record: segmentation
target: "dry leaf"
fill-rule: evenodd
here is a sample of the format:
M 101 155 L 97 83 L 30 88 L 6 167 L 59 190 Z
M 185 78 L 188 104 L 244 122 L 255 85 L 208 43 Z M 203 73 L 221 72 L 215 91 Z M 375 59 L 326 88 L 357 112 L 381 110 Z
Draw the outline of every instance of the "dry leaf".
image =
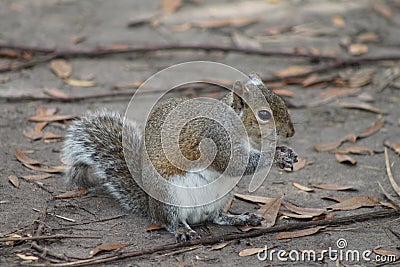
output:
M 337 191 L 354 190 L 356 190 L 353 187 L 349 186 L 341 186 L 333 184 L 310 184 L 314 187 L 325 190 Z
M 358 43 L 356 44 L 350 44 L 348 48 L 348 52 L 352 55 L 356 56 L 364 54 L 368 52 L 368 46 L 366 44 Z
M 338 162 L 341 163 L 347 163 L 353 165 L 354 165 L 358 162 L 357 161 L 348 155 L 346 154 L 339 153 L 335 153 L 335 157 Z
M 321 197 L 321 199 L 329 200 L 337 202 L 341 202 L 345 200 L 344 199 L 339 197 L 331 196 L 323 196 L 325 197 Z
M 97 85 L 96 82 L 87 80 L 83 80 L 69 79 L 65 79 L 64 82 L 71 86 L 82 87 L 92 87 Z
M 313 192 L 314 190 L 314 189 L 307 187 L 295 182 L 291 183 L 294 184 L 292 185 L 299 189 L 306 192 Z
M 73 36 L 68 39 L 68 42 L 75 45 L 76 44 L 78 44 L 86 40 L 86 36 L 82 35 L 78 35 L 80 36 Z
M 17 58 L 19 58 L 19 54 L 11 50 L 0 50 L 0 57 L 4 57 L 16 59 Z
M 313 221 L 325 220 L 328 221 L 332 220 L 336 215 L 335 213 L 330 213 L 328 214 L 323 214 L 319 216 L 313 217 L 312 220 Z
M 17 253 L 16 256 L 23 260 L 37 260 L 40 259 L 36 256 L 30 255 L 26 255 Z
M 182 0 L 162 0 L 162 11 L 165 13 L 173 13 L 179 8 L 182 6 L 183 2 Z
M 131 83 L 118 84 L 114 84 L 112 85 L 114 89 L 130 89 L 134 88 L 135 89 L 137 88 L 143 84 L 143 80 L 138 80 L 140 81 L 136 81 Z
M 342 28 L 345 26 L 345 22 L 343 18 L 344 17 L 342 17 L 338 15 L 334 15 L 336 16 L 332 16 L 331 21 L 333 25 L 337 27 Z
M 56 134 L 50 131 L 46 132 L 43 135 L 43 139 L 62 139 L 65 137 Z
M 96 247 L 92 250 L 91 249 L 90 253 L 89 253 L 91 257 L 95 256 L 97 254 L 102 251 L 111 251 L 115 250 L 129 246 L 129 244 L 126 244 L 114 243 L 112 244 L 102 244 Z
M 400 208 L 400 207 L 393 203 L 384 201 L 380 201 L 379 205 L 380 203 L 381 205 L 392 209 L 399 210 Z
M 385 141 L 384 144 L 386 147 L 390 148 L 398 154 L 400 155 L 400 145 L 399 143 L 395 143 L 387 141 Z
M 385 146 L 385 151 L 384 149 L 385 155 L 385 162 L 387 174 L 390 182 L 394 190 L 397 194 L 399 197 L 400 195 L 400 188 L 396 181 L 395 180 L 392 173 L 391 168 L 391 167 L 388 155 L 388 150 Z
M 25 155 L 23 151 L 19 149 L 16 149 L 15 153 L 16 157 L 21 163 L 31 165 L 35 165 L 40 164 L 40 162 L 29 157 Z
M 239 256 L 241 257 L 250 256 L 256 254 L 257 254 L 266 250 L 267 250 L 267 247 L 263 247 L 265 248 L 251 248 L 245 249 L 239 252 Z
M 341 102 L 337 104 L 339 105 L 337 106 L 350 109 L 357 109 L 371 112 L 381 114 L 386 114 L 387 112 L 381 110 L 369 104 L 365 103 L 353 103 L 345 102 Z
M 59 121 L 70 120 L 78 117 L 75 115 L 58 115 L 46 116 L 36 115 L 34 116 L 29 118 L 30 121 L 47 122 L 54 122 Z
M 326 228 L 323 226 L 317 226 L 319 227 L 307 228 L 309 229 L 300 230 L 292 232 L 282 232 L 278 234 L 275 238 L 276 240 L 287 239 L 302 237 L 312 235 L 320 231 L 320 230 Z
M 393 251 L 380 249 L 373 249 L 373 251 L 372 249 L 373 253 L 380 255 L 387 256 L 398 256 L 398 253 Z
M 155 223 L 151 224 L 146 228 L 146 230 L 147 232 L 157 230 L 163 229 L 163 227 L 157 224 L 153 224 Z
M 338 148 L 343 142 L 343 140 L 339 140 L 337 141 L 325 143 L 322 143 L 314 145 L 315 150 L 319 152 L 329 151 Z
M 57 60 L 52 60 L 50 64 L 51 69 L 56 75 L 57 76 L 62 79 L 65 79 L 71 76 L 72 72 L 72 68 L 71 66 L 66 60 L 62 59 L 55 59 Z
M 192 25 L 196 27 L 203 28 L 216 28 L 228 26 L 240 27 L 249 25 L 259 21 L 259 18 L 236 17 L 236 18 L 207 21 L 200 21 L 192 22 Z
M 273 92 L 281 96 L 286 97 L 296 97 L 295 93 L 292 92 L 288 90 L 282 89 L 273 89 Z
M 50 108 L 42 106 L 38 106 L 40 107 L 37 107 L 36 111 L 36 115 L 43 116 L 50 116 L 54 115 L 57 111 L 57 109 L 55 108 Z
M 336 150 L 335 153 L 346 154 L 350 153 L 353 154 L 369 155 L 373 155 L 376 152 L 380 152 L 382 151 L 377 151 L 373 149 L 369 148 L 365 146 L 352 146 L 341 150 Z
M 344 200 L 343 201 L 336 204 L 331 205 L 325 208 L 328 208 L 326 209 L 339 210 L 352 210 L 357 209 L 363 207 L 372 207 L 379 203 L 379 198 L 372 196 L 359 196 L 361 197 L 356 197 Z
M 303 74 L 310 71 L 311 69 L 310 67 L 302 66 L 291 66 L 287 68 L 276 72 L 275 71 L 274 75 L 280 77 L 284 77 L 288 76 L 297 75 Z
M 286 211 L 279 211 L 279 214 L 286 217 L 300 219 L 310 219 L 314 217 L 316 217 L 310 214 L 299 214 Z
M 313 208 L 309 208 L 299 207 L 295 205 L 288 203 L 284 202 L 286 203 L 282 203 L 282 206 L 289 210 L 298 214 L 305 215 L 310 215 L 311 217 L 318 216 L 325 212 L 325 209 Z
M 231 243 L 229 242 L 223 242 L 225 243 L 220 243 L 212 246 L 210 249 L 210 251 L 213 250 L 219 250 L 225 247 Z
M 34 131 L 28 131 L 30 132 L 23 131 L 23 135 L 29 138 L 29 139 L 36 140 L 41 139 L 43 135 L 43 133 L 42 132 L 33 130 Z
M 271 202 L 273 200 L 275 200 L 275 198 L 270 198 L 261 196 L 247 195 L 242 194 L 238 193 L 235 193 L 235 196 L 236 198 L 251 202 L 256 203 L 260 203 L 265 204 Z
M 265 221 L 262 222 L 262 226 L 265 227 L 270 227 L 274 225 L 276 221 L 283 197 L 283 195 L 281 198 L 271 199 L 268 203 L 261 205 L 260 209 L 256 212 L 261 215 L 262 215 L 265 220 Z
M 391 7 L 385 4 L 381 1 L 377 1 L 375 0 L 372 5 L 373 9 L 377 12 L 382 15 L 386 18 L 390 20 L 391 20 L 393 15 Z
M 65 166 L 60 166 L 46 167 L 48 166 L 42 167 L 38 165 L 32 165 L 23 163 L 23 165 L 30 169 L 37 171 L 51 173 L 60 173 L 64 171 L 65 170 Z
M 54 98 L 60 99 L 64 99 L 69 98 L 69 96 L 63 92 L 58 89 L 54 88 L 44 88 L 44 94 L 45 92 L 48 96 L 49 95 Z
M 368 33 L 363 33 L 357 36 L 357 40 L 360 42 L 379 42 L 380 40 L 379 36 L 376 33 L 372 32 L 366 32 Z
M 39 175 L 30 175 L 20 176 L 23 178 L 27 180 L 41 180 L 49 178 L 55 176 L 51 174 L 41 174 Z
M 313 162 L 311 161 L 307 161 L 307 158 L 303 157 L 299 157 L 301 158 L 298 158 L 298 162 L 295 163 L 293 169 L 294 170 L 289 169 L 285 169 L 285 171 L 291 172 L 292 171 L 298 171 L 304 168 L 305 166 L 313 164 Z
M 327 98 L 340 97 L 345 96 L 354 95 L 360 92 L 361 90 L 361 88 L 330 88 L 332 89 L 327 89 L 321 92 L 319 95 L 322 98 Z
M 358 135 L 359 138 L 364 138 L 369 136 L 381 129 L 384 126 L 385 122 L 383 120 L 379 119 L 374 123 L 374 125 L 373 126 L 365 130 L 359 134 Z
M 325 84 L 332 81 L 336 78 L 337 74 L 333 75 L 332 74 L 326 75 L 322 75 L 314 73 L 313 73 L 301 82 L 301 83 L 303 87 L 307 87 L 316 85 Z
M 14 175 L 10 175 L 9 177 L 8 175 L 8 179 L 9 181 L 14 187 L 19 188 L 20 184 L 20 182 L 17 176 Z
M 79 188 L 72 191 L 69 191 L 63 194 L 55 196 L 54 198 L 59 199 L 75 198 L 78 197 L 86 195 L 89 192 L 87 188 Z

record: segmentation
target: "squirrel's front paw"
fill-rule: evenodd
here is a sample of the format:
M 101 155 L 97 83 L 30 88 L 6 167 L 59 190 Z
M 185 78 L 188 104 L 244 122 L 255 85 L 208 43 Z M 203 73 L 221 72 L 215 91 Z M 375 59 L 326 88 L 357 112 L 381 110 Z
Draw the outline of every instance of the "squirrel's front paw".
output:
M 274 162 L 280 169 L 289 168 L 293 170 L 294 163 L 298 162 L 298 156 L 296 152 L 292 149 L 288 147 L 284 146 L 277 146 L 276 149 L 275 155 Z
M 177 242 L 183 242 L 192 240 L 196 239 L 200 239 L 201 237 L 197 232 L 191 229 L 185 228 L 178 228 L 175 233 L 175 237 Z
M 251 226 L 255 226 L 260 225 L 262 220 L 264 220 L 265 219 L 261 216 L 256 214 L 246 212 L 246 213 L 239 215 L 244 217 L 244 223 L 249 225 Z

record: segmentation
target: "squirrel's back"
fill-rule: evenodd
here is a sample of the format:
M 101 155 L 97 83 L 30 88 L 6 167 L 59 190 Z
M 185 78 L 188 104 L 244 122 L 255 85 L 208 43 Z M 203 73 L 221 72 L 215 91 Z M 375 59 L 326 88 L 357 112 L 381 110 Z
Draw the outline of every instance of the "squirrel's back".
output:
M 66 180 L 69 185 L 75 187 L 83 187 L 88 188 L 100 185 L 104 186 L 114 197 L 120 201 L 121 205 L 130 210 L 142 212 L 147 210 L 147 195 L 141 190 L 132 176 L 140 174 L 141 157 L 139 156 L 141 143 L 141 131 L 133 122 L 125 121 L 125 130 L 124 127 L 124 122 L 118 113 L 104 111 L 87 115 L 74 122 L 68 129 L 62 152 L 62 159 L 67 162 L 69 167 L 66 172 Z M 131 158 L 131 170 L 139 172 L 137 173 L 131 173 L 126 163 L 124 153 L 124 149 L 128 151 Z M 128 135 L 125 139 L 124 146 L 122 140 L 123 128 Z

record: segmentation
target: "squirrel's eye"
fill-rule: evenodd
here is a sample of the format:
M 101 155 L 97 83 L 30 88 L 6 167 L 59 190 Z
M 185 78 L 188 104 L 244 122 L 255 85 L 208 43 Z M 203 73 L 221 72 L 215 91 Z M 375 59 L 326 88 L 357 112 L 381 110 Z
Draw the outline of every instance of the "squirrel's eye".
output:
M 262 121 L 267 121 L 271 119 L 272 115 L 271 114 L 268 110 L 260 110 L 259 112 L 258 110 L 258 115 L 259 119 L 264 120 Z

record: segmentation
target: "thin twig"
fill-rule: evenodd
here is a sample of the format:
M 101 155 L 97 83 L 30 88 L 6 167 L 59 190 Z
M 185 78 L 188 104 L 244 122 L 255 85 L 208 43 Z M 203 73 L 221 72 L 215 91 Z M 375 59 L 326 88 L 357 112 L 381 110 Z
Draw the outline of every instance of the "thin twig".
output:
M 68 239 L 66 238 L 73 239 L 85 239 L 83 238 L 92 239 L 100 239 L 103 237 L 99 236 L 83 236 L 65 235 L 59 234 L 57 235 L 51 235 L 45 236 L 47 235 L 41 236 L 24 237 L 18 238 L 0 238 L 0 242 L 17 241 L 37 240 L 56 239 Z
M 399 197 L 400 195 L 400 188 L 396 181 L 395 180 L 392 173 L 389 159 L 388 155 L 388 151 L 387 147 L 384 148 L 385 154 L 385 161 L 387 173 L 389 180 L 394 190 L 397 194 Z
M 46 214 L 62 219 L 68 221 L 72 222 L 76 222 L 76 220 L 62 216 L 52 213 L 47 212 Z M 35 211 L 38 212 L 43 212 L 35 208 L 31 208 Z
M 248 232 L 212 237 L 210 237 L 179 243 L 170 244 L 158 246 L 148 249 L 137 251 L 121 253 L 117 255 L 99 258 L 80 260 L 72 262 L 42 265 L 44 264 L 28 264 L 31 266 L 45 266 L 56 267 L 79 266 L 83 266 L 104 263 L 127 258 L 131 258 L 161 252 L 165 252 L 179 248 L 196 246 L 197 245 L 211 245 L 216 243 L 239 239 L 257 237 L 269 233 L 275 233 L 285 231 L 290 231 L 304 229 L 317 226 L 332 226 L 330 227 L 347 224 L 382 218 L 387 218 L 400 215 L 400 210 L 385 210 L 383 211 L 379 211 L 356 215 L 347 216 L 333 219 L 328 221 L 328 220 L 313 221 L 275 226 L 270 228 L 261 229 Z

